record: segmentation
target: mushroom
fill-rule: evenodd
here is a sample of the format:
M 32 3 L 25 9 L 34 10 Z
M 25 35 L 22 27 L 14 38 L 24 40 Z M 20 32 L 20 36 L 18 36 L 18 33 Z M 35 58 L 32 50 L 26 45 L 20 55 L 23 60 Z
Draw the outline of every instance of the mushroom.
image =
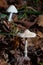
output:
M 10 13 L 8 20 L 8 21 L 12 21 L 12 17 L 13 13 L 18 13 L 18 12 L 15 6 L 13 5 L 11 5 L 7 10 L 8 13 Z
M 22 33 L 18 33 L 17 35 L 23 38 L 29 38 L 36 37 L 36 34 L 32 32 L 31 32 L 27 29 Z
M 28 50 L 27 52 L 27 47 L 28 43 L 27 38 L 37 37 L 36 36 L 36 34 L 32 32 L 31 32 L 27 29 L 22 33 L 21 33 L 16 34 L 22 38 L 24 38 L 26 43 L 25 44 L 25 57 L 29 57 L 27 55 Z

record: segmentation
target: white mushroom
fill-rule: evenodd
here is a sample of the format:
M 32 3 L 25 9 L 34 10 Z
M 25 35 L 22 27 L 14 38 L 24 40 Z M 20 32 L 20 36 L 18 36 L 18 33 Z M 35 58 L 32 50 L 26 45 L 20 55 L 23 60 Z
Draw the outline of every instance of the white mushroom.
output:
M 29 38 L 36 37 L 36 34 L 32 32 L 31 32 L 27 29 L 23 32 L 25 33 L 18 33 L 18 37 L 19 35 L 20 37 L 25 39 L 26 38 Z M 27 49 L 28 43 L 27 39 L 26 39 L 25 48 L 25 57 L 27 57 L 27 53 L 28 53 Z
M 36 37 L 36 34 L 32 32 L 31 32 L 27 29 L 23 32 L 25 33 L 18 33 L 18 37 L 19 36 L 23 38 L 29 38 Z
M 8 21 L 12 21 L 12 14 L 14 13 L 18 13 L 18 12 L 15 6 L 13 5 L 11 5 L 7 10 L 8 13 L 10 13 Z

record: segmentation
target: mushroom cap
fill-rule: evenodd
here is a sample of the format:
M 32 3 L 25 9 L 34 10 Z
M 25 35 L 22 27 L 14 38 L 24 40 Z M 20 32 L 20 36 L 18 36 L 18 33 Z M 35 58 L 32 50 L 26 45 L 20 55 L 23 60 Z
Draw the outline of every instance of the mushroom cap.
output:
M 11 5 L 7 10 L 7 12 L 12 13 L 18 13 L 18 12 L 15 6 L 13 5 Z
M 36 34 L 32 32 L 31 32 L 27 29 L 23 32 L 25 33 L 18 33 L 18 37 L 19 36 L 22 38 L 29 38 L 36 37 Z

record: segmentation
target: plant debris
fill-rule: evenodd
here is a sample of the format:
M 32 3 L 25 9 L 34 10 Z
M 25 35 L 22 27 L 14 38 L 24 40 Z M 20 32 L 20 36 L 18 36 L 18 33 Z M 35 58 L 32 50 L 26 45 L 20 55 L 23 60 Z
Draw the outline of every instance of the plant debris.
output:
M 0 65 L 43 65 L 43 0 L 0 0 Z M 27 39 L 28 43 L 28 49 L 27 47 L 28 53 L 27 52 L 28 58 L 25 58 L 25 52 L 24 54 L 25 44 L 25 39 L 18 36 L 17 37 L 17 33 L 21 32 L 21 33 L 25 31 L 27 29 L 28 29 L 33 32 L 36 33 L 36 37 L 35 38 L 31 38 Z M 17 6 L 15 7 L 18 9 L 18 13 L 17 14 L 13 14 L 12 19 L 12 21 L 10 22 L 8 21 L 9 13 L 6 12 L 6 9 L 11 5 Z M 30 60 L 28 60 L 29 57 Z

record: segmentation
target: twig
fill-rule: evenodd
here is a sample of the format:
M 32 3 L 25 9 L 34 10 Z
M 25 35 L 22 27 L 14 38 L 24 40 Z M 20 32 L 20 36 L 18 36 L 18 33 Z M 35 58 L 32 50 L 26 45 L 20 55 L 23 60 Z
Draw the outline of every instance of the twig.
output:
M 38 11 L 31 7 L 25 7 L 32 10 L 36 12 Z

